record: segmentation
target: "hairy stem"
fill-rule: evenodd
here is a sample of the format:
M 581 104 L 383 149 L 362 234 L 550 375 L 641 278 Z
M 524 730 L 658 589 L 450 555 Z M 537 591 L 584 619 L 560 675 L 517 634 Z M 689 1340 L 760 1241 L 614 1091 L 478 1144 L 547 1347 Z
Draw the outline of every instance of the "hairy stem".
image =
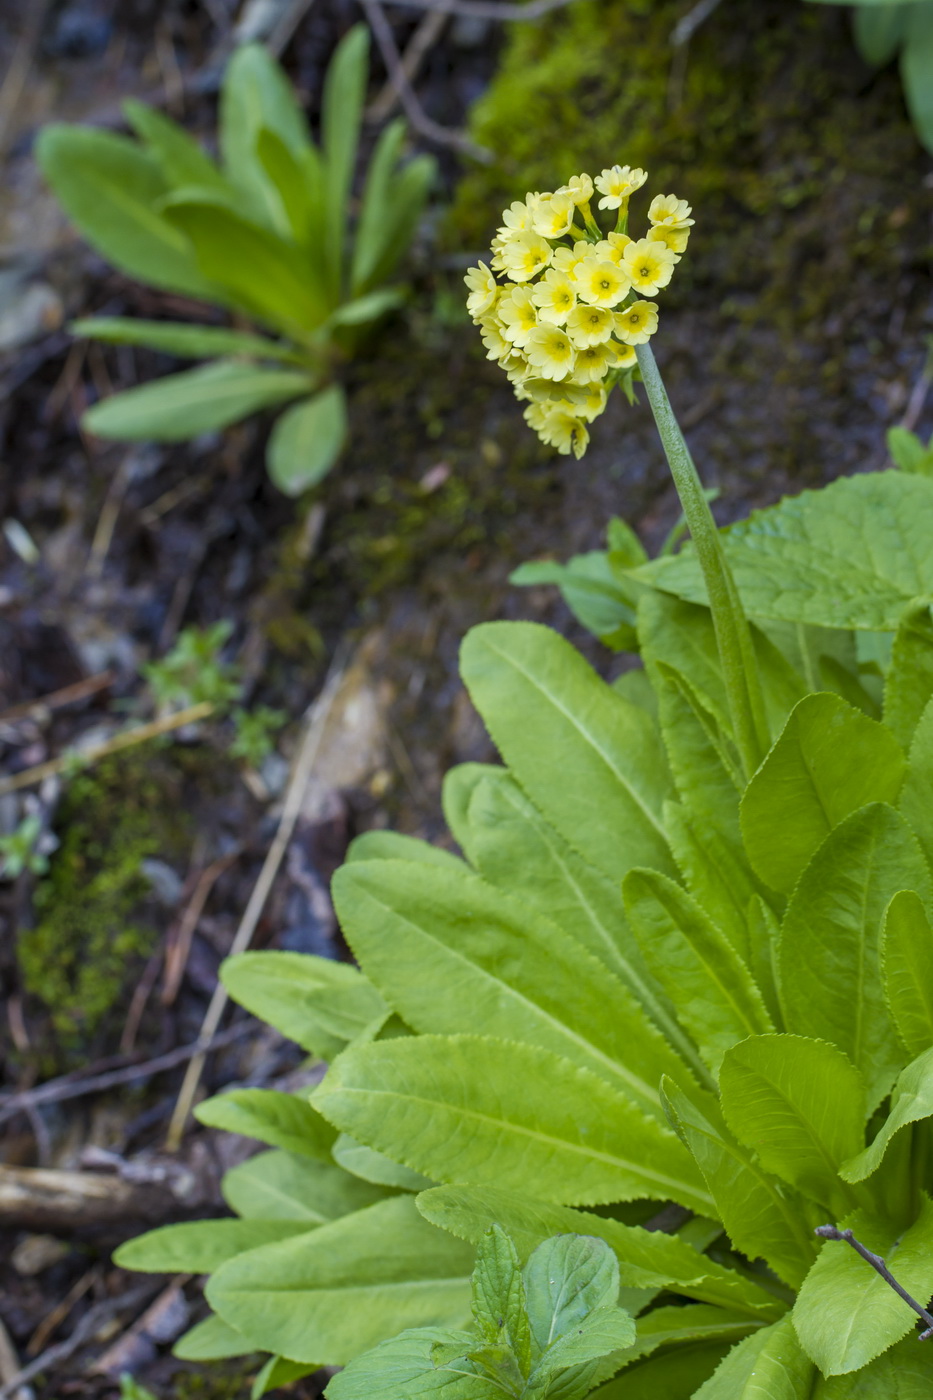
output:
M 695 466 L 673 410 L 649 344 L 636 346 L 639 367 L 706 585 L 731 719 L 746 779 L 757 769 L 769 745 L 768 734 L 757 662 L 747 621 L 718 531 Z
M 917 1314 L 927 1324 L 926 1328 L 920 1335 L 919 1340 L 924 1341 L 933 1337 L 933 1315 L 913 1298 L 892 1275 L 882 1258 L 869 1250 L 854 1236 L 852 1229 L 840 1230 L 831 1224 L 815 1228 L 815 1234 L 825 1239 L 847 1242 Z

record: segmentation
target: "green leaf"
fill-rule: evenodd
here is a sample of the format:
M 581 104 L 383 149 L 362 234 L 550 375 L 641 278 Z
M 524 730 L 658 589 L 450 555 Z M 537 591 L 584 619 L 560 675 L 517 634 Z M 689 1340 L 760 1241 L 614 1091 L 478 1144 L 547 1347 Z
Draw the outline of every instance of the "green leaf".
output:
M 622 1309 L 606 1307 L 592 1312 L 575 1324 L 572 1330 L 559 1337 L 549 1348 L 534 1370 L 531 1381 L 538 1384 L 548 1382 L 568 1368 L 585 1365 L 631 1345 L 635 1339 L 635 1325 L 633 1319 Z M 584 1383 L 583 1389 L 572 1391 L 573 1396 L 588 1394 L 591 1387 Z M 561 1396 L 572 1394 L 560 1389 Z M 557 1388 L 550 1393 L 558 1394 Z
M 224 295 L 201 275 L 188 238 L 154 210 L 155 203 L 168 189 L 156 162 L 127 137 L 94 129 L 54 123 L 42 128 L 36 141 L 36 157 L 44 176 L 79 231 L 104 257 L 122 271 L 148 285 L 209 301 L 226 301 Z
M 346 863 L 352 863 L 363 860 L 403 859 L 423 862 L 458 871 L 464 869 L 464 862 L 451 852 L 423 840 L 390 830 L 372 830 L 363 833 L 352 840 L 347 852 Z
M 299 154 L 292 150 L 278 133 L 261 127 L 256 137 L 255 151 L 263 172 L 278 194 L 284 219 L 278 218 L 279 231 L 299 245 L 314 259 L 320 259 L 324 233 L 324 174 L 320 155 L 314 146 L 307 144 Z
M 302 371 L 264 369 L 232 361 L 218 361 L 118 393 L 92 407 L 82 416 L 82 427 L 98 437 L 129 441 L 148 440 L 171 442 L 180 441 L 227 426 L 259 410 L 293 398 L 309 389 L 309 376 Z
M 880 963 L 880 933 L 885 910 L 896 891 L 914 889 L 924 898 L 930 898 L 930 877 L 920 849 L 903 818 L 887 805 L 873 804 L 851 815 L 827 837 L 797 883 L 784 919 L 779 946 L 780 987 L 787 1030 L 832 1042 L 862 1071 L 867 1086 L 869 1111 L 888 1091 L 904 1059 L 884 996 Z
M 469 1242 L 478 1242 L 491 1223 L 498 1221 L 514 1240 L 520 1257 L 527 1258 L 540 1243 L 553 1235 L 574 1234 L 601 1238 L 613 1248 L 619 1262 L 622 1289 L 618 1302 L 633 1311 L 642 1308 L 660 1288 L 733 1310 L 752 1318 L 772 1318 L 782 1313 L 784 1307 L 753 1281 L 708 1258 L 678 1236 L 627 1225 L 608 1217 L 532 1199 L 526 1191 L 508 1192 L 494 1186 L 472 1188 L 458 1185 L 433 1188 L 417 1197 L 418 1209 L 432 1222 Z
M 896 631 L 904 606 L 917 597 L 933 595 L 933 554 L 927 545 L 933 532 L 933 479 L 890 471 L 839 479 L 818 491 L 806 491 L 724 529 L 721 534 L 745 608 L 752 615 L 830 627 Z M 633 577 L 697 603 L 707 599 L 693 549 L 688 545 L 679 555 L 656 560 L 634 571 Z
M 282 414 L 273 427 L 267 447 L 266 460 L 270 478 L 286 495 L 294 497 L 320 482 L 335 464 L 346 443 L 348 430 L 346 401 L 343 389 L 339 384 L 332 384 L 312 397 L 301 401 Z
M 933 6 L 925 3 L 913 4 L 906 17 L 906 31 L 900 58 L 901 75 L 908 108 L 917 135 L 928 152 L 933 152 L 933 84 L 930 79 L 933 72 Z
M 872 1143 L 840 1168 L 840 1174 L 847 1182 L 859 1182 L 873 1174 L 880 1166 L 891 1140 L 905 1125 L 933 1117 L 933 1048 L 927 1048 L 901 1072 L 892 1092 L 890 1113 L 878 1131 Z
M 670 1080 L 662 1081 L 662 1093 L 673 1125 L 693 1155 L 713 1195 L 716 1207 L 734 1247 L 752 1258 L 764 1258 L 779 1277 L 792 1287 L 798 1287 L 812 1264 L 817 1248 L 808 1228 L 802 1201 L 763 1169 L 754 1152 L 739 1143 L 727 1127 L 715 1099 L 686 1094 Z
M 916 434 L 902 427 L 893 427 L 886 433 L 886 440 L 889 453 L 896 467 L 903 471 L 929 475 L 933 469 L 933 452 L 929 445 L 925 446 Z
M 933 1044 L 933 930 L 921 899 L 913 891 L 903 891 L 895 895 L 885 913 L 882 937 L 882 961 L 885 996 L 901 1040 L 912 1055 L 917 1055 Z
M 158 1273 L 209 1273 L 231 1258 L 261 1245 L 286 1239 L 314 1228 L 313 1222 L 278 1219 L 225 1219 L 181 1223 L 159 1227 L 124 1243 L 113 1255 L 114 1262 L 121 1268 Z
M 789 1317 L 766 1329 L 756 1332 L 731 1350 L 711 1378 L 695 1392 L 695 1400 L 809 1400 L 815 1378 L 814 1368 L 799 1343 L 792 1321 Z
M 181 357 L 194 359 L 228 355 L 240 355 L 297 363 L 300 359 L 293 348 L 265 337 L 223 328 L 162 321 L 109 317 L 93 317 L 72 322 L 69 327 L 72 334 L 109 343 L 139 345 Z
M 198 1362 L 220 1360 L 251 1355 L 257 1350 L 238 1331 L 224 1322 L 215 1314 L 211 1314 L 208 1318 L 192 1327 L 176 1341 L 172 1349 L 172 1355 L 182 1360 Z
M 347 1171 L 367 1181 L 386 1186 L 410 1190 L 419 1190 L 432 1184 L 429 1179 L 407 1167 L 394 1162 L 383 1154 L 375 1151 L 346 1134 L 340 1134 L 334 1144 L 333 1159 Z
M 340 1364 L 404 1328 L 422 1326 L 462 1327 L 468 1317 L 473 1250 L 427 1223 L 419 1214 L 410 1195 L 390 1199 L 326 1225 L 303 1238 L 255 1250 L 222 1266 L 207 1284 L 208 1300 L 221 1316 L 257 1346 L 298 1361 Z
M 477 1330 L 486 1343 L 504 1345 L 518 1362 L 523 1375 L 527 1375 L 531 1362 L 531 1331 L 525 1305 L 525 1289 L 522 1274 L 514 1244 L 500 1226 L 494 1224 L 483 1236 L 478 1245 L 472 1281 L 472 1313 Z
M 532 908 L 492 887 L 471 872 L 406 861 L 369 861 L 343 866 L 333 878 L 333 898 L 344 935 L 367 976 L 408 1024 L 418 1032 L 442 1034 L 472 1033 L 518 1040 L 552 1051 L 588 1069 L 663 1122 L 656 1086 L 662 1073 L 680 1073 L 686 1067 L 627 990 L 573 938 Z
M 577 652 L 553 631 L 537 624 L 498 622 L 472 628 L 461 650 L 461 672 L 471 696 L 500 752 L 530 799 L 563 836 L 611 879 L 620 880 L 633 865 L 646 864 L 666 871 L 672 868 L 661 817 L 663 801 L 671 792 L 658 734 L 647 714 L 608 687 Z
M 218 168 L 201 147 L 181 126 L 154 108 L 131 98 L 123 102 L 123 110 L 136 135 L 149 147 L 148 152 L 157 162 L 167 186 L 172 187 L 197 185 L 227 189 L 227 182 Z
M 331 1151 L 336 1135 L 333 1129 L 310 1105 L 304 1097 L 272 1090 L 254 1089 L 239 1089 L 220 1094 L 199 1104 L 193 1114 L 203 1124 L 257 1139 L 270 1145 L 326 1162 L 331 1162 Z
M 601 1078 L 542 1048 L 482 1036 L 419 1036 L 350 1048 L 334 1064 L 312 1098 L 316 1106 L 342 1130 L 437 1181 L 466 1180 L 478 1185 L 494 1183 L 505 1189 L 524 1189 L 544 1199 L 582 1204 L 667 1196 L 702 1213 L 710 1202 L 687 1155 L 673 1134 L 638 1110 Z
M 688 1344 L 631 1366 L 623 1374 L 596 1391 L 596 1400 L 663 1400 L 691 1400 L 699 1386 L 713 1373 L 730 1344 L 719 1341 Z
M 906 766 L 901 746 L 888 728 L 866 717 L 837 696 L 819 692 L 805 697 L 793 710 L 781 734 L 746 789 L 740 808 L 743 839 L 752 865 L 758 876 L 773 888 L 789 895 L 800 875 L 829 832 L 853 812 L 871 802 L 895 803 Z
M 260 43 L 239 46 L 228 63 L 221 91 L 219 134 L 222 157 L 229 178 L 245 192 L 252 213 L 283 234 L 289 225 L 278 190 L 265 169 L 257 149 L 262 130 L 276 134 L 299 162 L 311 144 L 304 117 L 296 102 L 287 78 L 266 49 Z
M 664 1346 L 681 1345 L 685 1342 L 716 1340 L 739 1341 L 755 1330 L 768 1324 L 754 1321 L 748 1315 L 708 1304 L 690 1304 L 654 1308 L 636 1320 L 636 1340 L 625 1360 L 629 1362 L 650 1354 Z
M 316 1226 L 384 1199 L 387 1190 L 352 1176 L 336 1165 L 319 1162 L 286 1151 L 274 1150 L 260 1153 L 228 1171 L 221 1182 L 222 1195 L 232 1209 L 246 1219 L 303 1221 Z
M 326 187 L 326 248 L 334 284 L 339 285 L 342 279 L 348 202 L 355 168 L 368 70 L 369 31 L 366 25 L 361 23 L 354 26 L 342 39 L 332 57 L 325 76 L 321 114 L 321 135 Z
M 204 190 L 181 191 L 162 203 L 165 217 L 191 240 L 201 274 L 225 289 L 229 299 L 253 316 L 292 336 L 305 337 L 325 320 L 331 306 L 314 264 L 294 245 L 272 231 L 244 217 Z
M 445 1344 L 452 1333 L 435 1328 L 419 1328 L 406 1331 L 357 1357 L 329 1382 L 326 1392 L 327 1400 L 372 1400 L 376 1396 L 404 1396 L 406 1400 L 464 1400 L 501 1400 L 503 1390 L 497 1383 L 477 1373 L 472 1364 L 466 1361 L 458 1368 L 463 1374 L 435 1366 L 433 1356 L 437 1347 Z
M 904 1340 L 877 1357 L 866 1367 L 856 1372 L 824 1378 L 818 1376 L 811 1400 L 928 1400 L 933 1391 L 933 1351 L 927 1343 L 919 1343 L 916 1337 L 908 1336 Z
M 411 160 L 392 176 L 388 203 L 379 227 L 380 241 L 376 255 L 378 259 L 358 280 L 354 277 L 351 285 L 353 294 L 357 296 L 378 286 L 394 276 L 401 260 L 408 251 L 415 235 L 437 172 L 437 166 L 433 156 L 421 155 Z
M 329 319 L 329 324 L 333 326 L 360 326 L 376 320 L 401 304 L 404 294 L 401 288 L 384 288 L 343 303 L 334 311 Z
M 700 907 L 677 883 L 651 870 L 632 870 L 623 881 L 623 898 L 628 918 L 649 969 L 676 1006 L 680 1023 L 693 1038 L 706 1065 L 715 1075 L 724 1052 L 738 1040 L 773 1029 L 760 993 L 740 956 Z
M 391 275 L 398 256 L 398 246 L 407 247 L 409 231 L 419 216 L 434 169 L 434 160 L 421 158 L 399 172 L 397 167 L 404 139 L 405 123 L 400 119 L 388 124 L 381 133 L 369 164 L 364 185 L 353 251 L 350 284 L 353 295 L 357 296 Z M 413 169 L 422 177 L 418 183 L 423 185 L 423 194 L 413 188 L 400 190 L 399 183 L 410 186 L 411 176 L 407 173 Z
M 862 1147 L 865 1112 L 865 1088 L 860 1074 L 842 1052 L 826 1042 L 795 1035 L 770 1035 L 750 1038 L 726 1053 L 720 1072 L 720 1090 L 723 1114 L 732 1132 L 757 1154 L 762 1166 L 807 1195 L 838 1213 L 854 1205 L 851 1194 L 841 1189 L 836 1175 L 840 1164 Z
M 630 583 L 626 586 L 618 577 L 605 551 L 595 551 L 569 559 L 567 564 L 545 561 L 522 564 L 509 575 L 509 582 L 518 586 L 557 585 L 565 602 L 579 622 L 607 645 L 616 650 L 636 650 L 638 642 L 634 627 L 633 588 Z
M 857 1371 L 910 1332 L 917 1315 L 861 1257 L 844 1242 L 826 1241 L 814 1266 L 800 1290 L 792 1315 L 801 1345 L 826 1377 Z M 919 1218 L 904 1232 L 880 1219 L 858 1210 L 842 1222 L 869 1250 L 882 1256 L 901 1286 L 917 1298 L 928 1299 L 933 1291 L 933 1207 L 925 1196 Z
M 908 750 L 923 711 L 933 694 L 933 619 L 929 600 L 920 600 L 905 611 L 894 640 L 891 665 L 886 680 L 884 696 L 884 721 L 904 748 Z
M 531 1254 L 524 1271 L 524 1289 L 531 1330 L 538 1348 L 543 1352 L 557 1340 L 573 1330 L 595 1311 L 614 1308 L 618 1302 L 620 1277 L 618 1260 L 609 1244 L 598 1237 L 563 1233 L 545 1240 Z M 625 1320 L 630 1326 L 630 1336 L 619 1346 L 629 1346 L 634 1339 L 634 1325 L 625 1313 Z
M 933 699 L 927 705 L 918 723 L 910 749 L 907 772 L 900 797 L 899 808 L 909 822 L 925 853 L 929 865 L 933 868 L 933 824 L 930 819 L 930 813 L 933 809 Z
M 385 1018 L 390 1011 L 382 997 L 355 967 L 313 955 L 288 952 L 245 952 L 222 962 L 219 977 L 234 1000 L 308 1051 L 329 1060 L 372 1023 Z
M 860 54 L 867 63 L 880 68 L 895 58 L 906 31 L 906 9 L 903 3 L 876 4 L 857 7 L 854 17 L 854 31 L 856 44 Z M 889 432 L 889 452 L 891 434 L 905 430 L 892 428 Z M 892 451 L 896 465 L 903 466 Z
M 251 1389 L 250 1400 L 260 1400 L 268 1391 L 287 1386 L 297 1380 L 313 1373 L 320 1368 L 315 1363 L 295 1362 L 281 1356 L 271 1356 L 258 1374 Z

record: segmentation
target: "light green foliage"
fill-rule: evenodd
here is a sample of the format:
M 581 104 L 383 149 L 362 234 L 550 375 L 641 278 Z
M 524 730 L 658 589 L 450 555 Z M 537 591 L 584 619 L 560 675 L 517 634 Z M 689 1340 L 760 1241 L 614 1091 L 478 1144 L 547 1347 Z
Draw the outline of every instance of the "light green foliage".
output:
M 157 1400 L 152 1392 L 138 1383 L 128 1372 L 120 1375 L 120 1400 Z
M 572 1400 L 602 1383 L 606 1400 L 890 1400 L 924 1395 L 931 1363 L 907 1349 L 913 1313 L 851 1249 L 813 1234 L 829 1217 L 851 1223 L 923 1302 L 933 1289 L 931 1183 L 933 915 L 933 679 L 916 602 L 930 562 L 920 534 L 932 502 L 924 477 L 893 472 L 814 492 L 754 516 L 743 566 L 746 601 L 773 609 L 786 566 L 779 623 L 752 616 L 771 742 L 758 770 L 745 779 L 703 600 L 652 591 L 689 576 L 687 553 L 646 565 L 631 551 L 638 579 L 630 623 L 645 666 L 639 681 L 614 688 L 553 632 L 527 623 L 490 623 L 473 630 L 463 648 L 464 679 L 505 765 L 464 764 L 446 780 L 443 805 L 464 858 L 387 832 L 360 837 L 333 885 L 340 921 L 359 968 L 283 952 L 243 954 L 223 968 L 232 996 L 331 1063 L 308 1105 L 268 1091 L 236 1090 L 201 1107 L 203 1120 L 253 1135 L 274 1148 L 228 1173 L 223 1191 L 241 1219 L 172 1228 L 130 1246 L 120 1259 L 190 1271 L 213 1265 L 207 1294 L 224 1327 L 202 1345 L 262 1351 L 300 1366 L 351 1364 L 329 1387 L 334 1400 L 443 1396 L 448 1400 L 493 1400 L 496 1395 Z M 601 1240 L 618 1270 L 612 1301 L 634 1316 L 635 1328 L 588 1311 L 540 1357 L 552 1279 L 569 1263 L 548 1240 Z M 694 1215 L 672 1233 L 646 1227 L 667 1200 Z M 824 630 L 835 606 L 866 638 Z M 858 686 L 874 705 L 873 717 L 851 699 Z M 751 575 L 756 550 L 767 587 Z M 550 1261 L 535 1283 L 535 1257 Z
M 234 709 L 231 716 L 235 730 L 234 738 L 228 751 L 232 757 L 242 759 L 253 767 L 258 766 L 274 751 L 274 736 L 287 720 L 286 712 L 263 705 L 258 705 L 249 710 L 238 707 Z
M 503 1393 L 515 1400 L 581 1400 L 620 1363 L 608 1361 L 610 1354 L 632 1346 L 636 1328 L 630 1315 L 618 1306 L 619 1265 L 611 1249 L 601 1239 L 571 1234 L 550 1237 L 537 1247 L 522 1270 L 513 1240 L 495 1224 L 480 1239 L 472 1281 L 472 1325 L 467 1332 L 406 1332 L 356 1359 L 328 1386 L 328 1400 L 368 1400 L 373 1393 L 457 1396 L 459 1400 L 489 1400 Z
M 222 620 L 206 628 L 188 627 L 181 631 L 171 649 L 165 656 L 142 667 L 141 672 L 149 687 L 158 712 L 168 712 L 207 702 L 223 711 L 239 697 L 241 688 L 234 665 L 222 658 L 222 651 L 233 630 L 232 622 Z
M 15 829 L 7 835 L 0 836 L 0 880 L 14 880 L 25 870 L 37 875 L 44 875 L 48 869 L 48 858 L 37 846 L 42 833 L 41 817 L 33 813 L 23 818 Z
M 141 281 L 244 315 L 273 335 L 247 334 L 217 327 L 103 318 L 78 321 L 75 333 L 104 341 L 140 345 L 187 359 L 224 357 L 110 397 L 85 413 L 84 427 L 103 438 L 178 441 L 225 427 L 261 409 L 297 400 L 278 420 L 268 443 L 267 466 L 275 485 L 293 497 L 321 480 L 336 462 L 347 439 L 346 404 L 337 368 L 372 332 L 374 324 L 401 300 L 401 288 L 383 285 L 394 277 L 424 208 L 434 169 L 433 160 L 420 156 L 400 167 L 404 125 L 395 121 L 383 131 L 370 161 L 354 230 L 349 216 L 368 66 L 368 34 L 360 24 L 337 47 L 325 79 L 319 149 L 282 71 L 261 45 L 245 45 L 228 64 L 221 93 L 219 135 L 222 162 L 218 166 L 183 129 L 156 111 L 131 100 L 125 113 L 139 140 L 86 128 L 52 124 L 41 132 L 36 154 L 44 174 L 79 230 L 110 262 Z

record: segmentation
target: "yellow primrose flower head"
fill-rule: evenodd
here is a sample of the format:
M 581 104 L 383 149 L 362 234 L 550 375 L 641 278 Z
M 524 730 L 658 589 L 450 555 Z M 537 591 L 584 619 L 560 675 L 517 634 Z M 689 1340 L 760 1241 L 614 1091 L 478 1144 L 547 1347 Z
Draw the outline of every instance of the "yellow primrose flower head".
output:
M 488 358 L 497 361 L 512 384 L 517 398 L 528 403 L 523 416 L 544 443 L 563 453 L 582 457 L 589 440 L 587 426 L 604 411 L 611 391 L 618 383 L 633 400 L 633 379 L 638 373 L 637 346 L 645 345 L 658 327 L 657 304 L 646 299 L 667 286 L 686 248 L 693 221 L 689 204 L 673 195 L 655 195 L 648 210 L 647 227 L 641 237 L 629 233 L 630 199 L 648 179 L 645 170 L 614 164 L 594 179 L 586 173 L 574 175 L 554 192 L 530 192 L 504 209 L 489 260 L 466 270 L 467 309 L 480 328 Z M 614 227 L 604 229 L 590 206 L 595 191 L 600 191 L 599 210 L 614 210 Z

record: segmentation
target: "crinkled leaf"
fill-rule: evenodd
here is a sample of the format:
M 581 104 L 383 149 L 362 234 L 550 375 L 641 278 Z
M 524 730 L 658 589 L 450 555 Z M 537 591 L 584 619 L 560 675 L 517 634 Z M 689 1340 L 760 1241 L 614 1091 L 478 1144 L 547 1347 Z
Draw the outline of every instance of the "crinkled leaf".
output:
M 461 649 L 461 669 L 467 688 L 495 743 L 527 795 L 568 841 L 613 880 L 621 879 L 629 868 L 640 863 L 668 871 L 673 867 L 663 831 L 662 804 L 671 791 L 659 737 L 648 715 L 607 686 L 576 651 L 553 631 L 538 624 L 498 622 L 472 628 Z
M 261 1089 L 238 1089 L 218 1095 L 199 1104 L 193 1114 L 203 1124 L 257 1139 L 272 1146 L 327 1162 L 332 1162 L 331 1149 L 336 1137 L 335 1130 L 308 1104 L 306 1096 Z
M 288 952 L 246 952 L 225 960 L 220 969 L 221 981 L 235 1001 L 304 1048 L 328 1060 L 368 1026 L 387 1016 L 390 1010 L 378 992 L 355 967 L 313 955 Z
M 928 475 L 933 471 L 933 450 L 929 444 L 925 445 L 917 434 L 900 425 L 887 430 L 886 439 L 889 453 L 896 467 L 903 471 L 912 472 Z M 928 3 L 928 0 L 914 0 L 915 3 Z
M 906 609 L 894 639 L 891 664 L 886 678 L 884 696 L 884 720 L 905 750 L 909 748 L 921 716 L 933 693 L 933 619 L 930 600 L 921 600 Z
M 910 749 L 907 772 L 900 796 L 899 809 L 910 823 L 915 834 L 923 847 L 928 863 L 933 869 L 933 824 L 930 819 L 930 813 L 933 809 L 933 699 L 927 705 L 916 728 Z
M 552 1343 L 535 1368 L 531 1381 L 538 1383 L 549 1381 L 563 1371 L 572 1367 L 583 1366 L 631 1345 L 635 1339 L 635 1324 L 629 1314 L 617 1307 L 598 1308 L 581 1319 Z M 586 1385 L 580 1393 L 586 1395 L 590 1387 Z
M 858 1182 L 873 1174 L 881 1164 L 891 1140 L 904 1126 L 933 1116 L 933 1048 L 928 1048 L 901 1072 L 892 1092 L 890 1112 L 871 1143 L 840 1168 L 840 1175 L 848 1182 Z
M 231 1258 L 261 1245 L 288 1238 L 315 1228 L 317 1222 L 274 1218 L 226 1219 L 192 1221 L 159 1227 L 124 1243 L 114 1254 L 114 1261 L 120 1268 L 159 1273 L 209 1273 Z
M 531 1332 L 525 1306 L 525 1289 L 518 1257 L 513 1242 L 500 1226 L 493 1224 L 479 1242 L 472 1280 L 472 1313 L 478 1331 L 486 1343 L 506 1346 L 518 1363 L 523 1375 L 527 1375 L 531 1360 Z
M 454 1369 L 435 1366 L 433 1355 L 435 1348 L 444 1344 L 449 1333 L 438 1328 L 420 1328 L 409 1330 L 358 1356 L 329 1382 L 326 1392 L 327 1400 L 372 1400 L 377 1396 L 404 1396 L 406 1400 L 502 1400 L 502 1390 L 492 1381 L 476 1373 L 472 1363 L 467 1362 Z
M 882 961 L 885 996 L 901 1040 L 913 1056 L 933 1045 L 933 930 L 922 901 L 914 891 L 900 891 L 892 900 L 885 913 L 882 937 Z
M 754 1036 L 727 1051 L 721 1067 L 719 1083 L 723 1115 L 732 1132 L 757 1154 L 762 1165 L 811 1198 L 839 1212 L 855 1204 L 836 1178 L 840 1164 L 862 1147 L 865 1115 L 865 1086 L 858 1070 L 835 1045 L 797 1035 Z
M 544 1241 L 531 1254 L 524 1270 L 525 1291 L 529 1321 L 536 1344 L 542 1352 L 597 1310 L 614 1308 L 618 1302 L 620 1277 L 618 1261 L 610 1245 L 599 1237 L 573 1234 L 561 1234 Z
M 385 1189 L 352 1176 L 337 1166 L 279 1150 L 260 1153 L 228 1171 L 221 1182 L 222 1195 L 232 1209 L 246 1219 L 303 1221 L 316 1225 L 360 1209 L 382 1199 L 388 1194 Z
M 424 1035 L 349 1048 L 334 1064 L 312 1098 L 316 1106 L 342 1130 L 439 1182 L 462 1181 L 526 1190 L 546 1200 L 582 1204 L 667 1196 L 702 1213 L 710 1202 L 691 1161 L 672 1133 L 600 1078 L 543 1048 L 488 1037 Z
M 815 1377 L 815 1369 L 798 1342 L 791 1318 L 787 1318 L 748 1337 L 729 1352 L 712 1377 L 695 1392 L 695 1400 L 809 1400 Z
M 740 807 L 742 832 L 748 857 L 758 876 L 774 889 L 789 894 L 800 875 L 828 833 L 855 810 L 871 802 L 895 802 L 904 775 L 905 759 L 898 741 L 887 727 L 870 719 L 834 694 L 809 694 L 794 709 L 777 741 L 747 786 Z
M 801 1345 L 826 1377 L 857 1371 L 909 1333 L 917 1315 L 845 1241 L 826 1241 L 814 1266 L 800 1290 L 792 1316 Z M 898 1283 L 915 1297 L 925 1302 L 933 1291 L 933 1207 L 925 1196 L 918 1219 L 903 1233 L 880 1218 L 858 1210 L 842 1222 L 871 1251 L 882 1256 Z
M 748 864 L 739 841 L 727 837 L 711 823 L 699 817 L 680 803 L 668 801 L 664 808 L 664 820 L 669 842 L 681 876 L 689 892 L 750 966 L 764 993 L 752 956 L 753 942 L 748 913 L 750 903 L 759 898 L 760 886 Z
M 222 1317 L 260 1347 L 295 1360 L 338 1365 L 404 1329 L 423 1326 L 462 1327 L 468 1319 L 473 1249 L 425 1222 L 410 1196 L 399 1196 L 330 1223 L 304 1237 L 255 1250 L 222 1266 L 207 1284 L 208 1300 Z
M 779 949 L 780 985 L 787 1030 L 832 1042 L 862 1071 L 868 1090 L 868 1108 L 873 1108 L 889 1088 L 905 1059 L 884 997 L 880 961 L 880 933 L 884 914 L 891 897 L 902 889 L 915 889 L 923 898 L 930 898 L 930 877 L 923 856 L 905 821 L 889 806 L 875 803 L 851 815 L 828 836 L 798 881 L 783 921 Z

